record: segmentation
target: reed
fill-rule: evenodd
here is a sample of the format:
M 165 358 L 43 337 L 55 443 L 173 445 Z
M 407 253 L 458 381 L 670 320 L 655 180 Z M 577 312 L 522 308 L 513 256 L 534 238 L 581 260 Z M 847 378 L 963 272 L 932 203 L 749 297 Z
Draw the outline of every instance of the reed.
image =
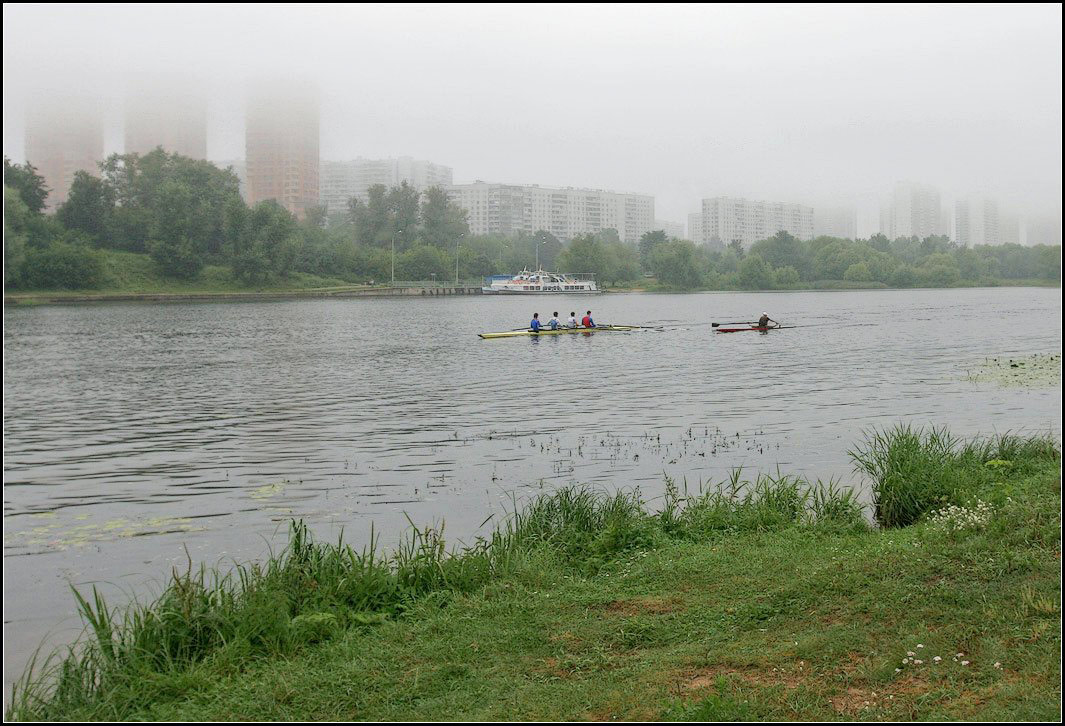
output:
M 883 527 L 903 527 L 911 525 L 935 511 L 952 504 L 962 504 L 968 496 L 994 479 L 995 469 L 991 462 L 1003 462 L 1019 473 L 1024 473 L 1041 462 L 1060 458 L 1059 444 L 1050 436 L 1022 437 L 1010 434 L 962 442 L 945 429 L 933 427 L 927 429 L 901 424 L 892 428 L 867 432 L 864 442 L 848 452 L 855 464 L 855 470 L 869 477 L 872 488 L 875 520 Z

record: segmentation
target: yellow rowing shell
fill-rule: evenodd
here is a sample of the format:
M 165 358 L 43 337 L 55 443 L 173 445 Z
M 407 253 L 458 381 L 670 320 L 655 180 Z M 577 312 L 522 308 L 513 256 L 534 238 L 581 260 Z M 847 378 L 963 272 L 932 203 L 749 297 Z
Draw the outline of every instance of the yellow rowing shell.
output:
M 486 339 L 505 338 L 509 337 L 532 336 L 536 337 L 554 335 L 602 332 L 621 332 L 635 330 L 639 326 L 608 325 L 591 328 L 560 328 L 555 330 L 543 329 L 536 333 L 530 330 L 522 330 L 493 333 L 480 333 L 479 338 Z

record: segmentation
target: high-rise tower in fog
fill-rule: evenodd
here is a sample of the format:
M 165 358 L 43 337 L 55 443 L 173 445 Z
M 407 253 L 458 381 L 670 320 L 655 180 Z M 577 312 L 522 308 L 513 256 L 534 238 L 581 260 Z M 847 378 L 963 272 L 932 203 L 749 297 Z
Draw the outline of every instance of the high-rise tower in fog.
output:
M 940 194 L 938 190 L 930 186 L 908 182 L 897 182 L 891 200 L 881 211 L 881 233 L 890 239 L 914 237 L 921 239 L 938 235 L 949 235 L 950 231 L 944 218 Z
M 257 85 L 248 98 L 246 116 L 247 202 L 253 205 L 261 201 L 273 199 L 297 216 L 302 218 L 308 208 L 319 204 L 319 112 L 317 96 L 313 90 L 292 84 Z
M 75 173 L 81 170 L 97 176 L 99 172 L 98 164 L 103 160 L 104 137 L 102 111 L 98 103 L 83 98 L 55 97 L 34 104 L 28 112 L 26 121 L 25 152 L 26 160 L 35 167 L 51 191 L 46 199 L 46 209 L 53 211 L 66 200 Z
M 191 88 L 184 88 L 167 80 L 154 78 L 154 82 L 142 82 L 129 89 L 125 101 L 125 152 L 145 154 L 160 146 L 166 151 L 201 160 L 207 159 L 207 105 L 204 96 Z

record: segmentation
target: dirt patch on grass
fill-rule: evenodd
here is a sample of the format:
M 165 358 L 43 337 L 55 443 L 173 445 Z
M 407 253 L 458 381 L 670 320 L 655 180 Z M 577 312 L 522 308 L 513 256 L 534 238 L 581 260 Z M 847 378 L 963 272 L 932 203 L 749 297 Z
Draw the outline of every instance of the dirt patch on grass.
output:
M 794 667 L 785 668 L 761 665 L 750 665 L 746 666 L 726 665 L 709 667 L 686 672 L 678 680 L 681 693 L 700 691 L 714 686 L 720 677 L 732 678 L 747 684 L 762 687 L 774 685 L 783 685 L 789 689 L 795 688 L 808 678 L 808 666 L 802 661 Z
M 802 687 L 822 696 L 837 714 L 854 718 L 871 709 L 888 708 L 912 701 L 935 688 L 935 684 L 912 676 L 882 686 L 866 686 L 860 678 L 850 685 L 841 686 L 838 679 L 840 674 L 853 678 L 866 659 L 861 653 L 849 653 L 842 669 L 834 669 L 830 672 L 816 670 L 803 661 L 777 666 L 762 664 L 739 665 L 733 664 L 707 667 L 684 671 L 675 676 L 672 691 L 683 699 L 703 697 L 708 690 L 716 689 L 719 679 L 723 678 L 742 688 L 762 689 L 776 687 L 789 691 Z
M 676 597 L 665 598 L 661 597 L 646 597 L 626 600 L 615 600 L 601 607 L 608 613 L 616 615 L 632 616 L 645 614 L 658 615 L 670 614 L 679 610 L 685 609 L 683 601 Z

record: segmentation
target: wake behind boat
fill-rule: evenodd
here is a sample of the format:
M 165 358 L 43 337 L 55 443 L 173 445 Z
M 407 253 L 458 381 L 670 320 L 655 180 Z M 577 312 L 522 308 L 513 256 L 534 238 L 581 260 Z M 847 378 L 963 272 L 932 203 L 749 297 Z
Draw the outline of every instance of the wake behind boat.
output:
M 600 292 L 592 274 L 571 274 L 546 272 L 542 268 L 532 272 L 526 269 L 514 276 L 494 276 L 486 279 L 487 284 L 481 288 L 484 294 L 590 294 Z

